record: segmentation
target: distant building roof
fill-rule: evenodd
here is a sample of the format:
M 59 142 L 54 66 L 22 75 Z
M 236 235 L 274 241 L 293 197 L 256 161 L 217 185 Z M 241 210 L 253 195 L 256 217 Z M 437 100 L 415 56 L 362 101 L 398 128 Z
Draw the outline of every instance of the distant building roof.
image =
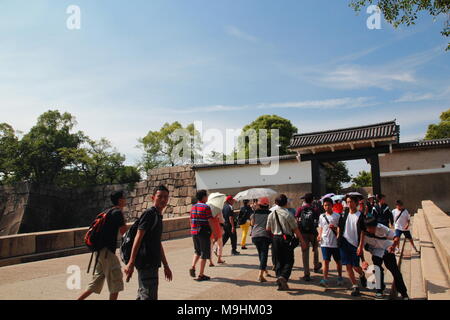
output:
M 264 164 L 270 161 L 274 161 L 278 160 L 279 161 L 296 160 L 296 155 L 294 154 L 290 154 L 292 155 L 284 155 L 276 157 L 268 157 L 255 159 L 251 159 L 239 160 L 241 161 L 236 160 L 232 163 L 221 162 L 211 163 L 196 164 L 191 167 L 195 170 L 198 169 L 205 169 L 223 167 L 233 166 L 246 165 L 257 165 Z
M 393 140 L 398 139 L 399 135 L 399 127 L 395 121 L 392 121 L 369 125 L 356 127 L 333 130 L 293 135 L 289 148 L 292 149 L 305 148 L 311 146 L 315 146 L 335 144 L 343 143 L 386 138 L 390 138 Z
M 450 147 L 450 138 L 445 138 L 445 139 L 423 140 L 411 142 L 401 143 L 394 145 L 393 146 L 394 149 L 409 149 L 430 148 Z

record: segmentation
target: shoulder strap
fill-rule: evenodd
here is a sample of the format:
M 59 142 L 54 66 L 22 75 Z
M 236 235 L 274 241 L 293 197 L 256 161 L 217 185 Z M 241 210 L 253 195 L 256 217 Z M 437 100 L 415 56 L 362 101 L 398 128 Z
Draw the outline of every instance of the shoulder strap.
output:
M 327 218 L 325 213 L 322 214 L 322 215 L 326 221 L 328 225 L 330 224 L 329 220 L 327 219 L 329 218 Z
M 397 217 L 396 216 L 395 222 L 397 222 L 405 210 L 404 208 Z
M 274 212 L 277 223 L 281 230 L 283 235 L 285 235 L 284 229 L 283 228 L 279 220 L 278 215 L 276 209 Z

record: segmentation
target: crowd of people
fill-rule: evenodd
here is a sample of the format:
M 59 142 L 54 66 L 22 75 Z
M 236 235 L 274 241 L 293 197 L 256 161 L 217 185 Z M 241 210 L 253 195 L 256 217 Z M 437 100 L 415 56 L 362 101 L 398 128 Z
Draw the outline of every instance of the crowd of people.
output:
M 396 200 L 396 208 L 391 211 L 384 195 L 370 196 L 366 200 L 359 194 L 349 194 L 337 201 L 327 196 L 318 201 L 309 193 L 301 196 L 302 204 L 297 210 L 291 207 L 291 199 L 280 193 L 272 204 L 268 197 L 244 200 L 239 212 L 234 210 L 235 200 L 231 195 L 226 197 L 223 208 L 214 214 L 208 202 L 207 190 L 199 190 L 196 195 L 197 203 L 193 205 L 190 214 L 191 233 L 194 246 L 194 256 L 188 274 L 197 281 L 207 281 L 211 279 L 205 272 L 208 261 L 210 267 L 215 266 L 213 256 L 217 257 L 216 264 L 225 264 L 223 257 L 224 244 L 231 240 L 231 255 L 238 256 L 237 228 L 242 228 L 240 248 L 246 251 L 248 235 L 257 250 L 259 262 L 257 282 L 266 282 L 270 272 L 274 270 L 278 291 L 289 290 L 289 282 L 295 261 L 295 248 L 301 248 L 304 275 L 301 280 L 311 282 L 310 249 L 313 253 L 312 271 L 323 274 L 319 284 L 327 289 L 330 285 L 329 271 L 332 258 L 336 264 L 338 276 L 336 286 L 344 286 L 343 266 L 352 285 L 351 296 L 360 296 L 360 287 L 367 287 L 365 272 L 369 265 L 364 256 L 364 250 L 370 253 L 373 264 L 379 268 L 381 280 L 376 289 L 376 298 L 382 298 L 385 289 L 383 264 L 391 273 L 397 290 L 404 299 L 408 299 L 407 290 L 397 264 L 395 254 L 398 249 L 402 234 L 410 241 L 413 248 L 417 251 L 410 232 L 410 215 L 401 200 Z M 117 234 L 131 233 L 126 226 L 122 211 L 126 204 L 126 198 L 123 191 L 114 192 L 111 196 L 113 206 L 101 216 L 106 219 L 97 240 L 101 245 L 97 251 L 93 277 L 86 290 L 78 299 L 85 299 L 93 293 L 100 293 L 106 280 L 110 293 L 110 299 L 117 299 L 120 292 L 124 290 L 123 272 L 128 283 L 136 268 L 138 275 L 138 300 L 158 300 L 159 269 L 163 266 L 166 280 L 172 281 L 173 276 L 161 242 L 163 213 L 169 198 L 169 190 L 164 186 L 158 186 L 152 194 L 153 205 L 142 214 L 135 224 L 129 256 L 126 260 L 122 259 L 126 265 L 122 273 L 120 261 L 116 255 Z M 272 270 L 267 266 L 271 251 Z M 94 222 L 88 233 L 97 230 Z M 323 262 L 319 261 L 319 246 Z
M 327 289 L 330 285 L 329 272 L 331 259 L 335 261 L 338 275 L 336 285 L 344 286 L 343 266 L 352 285 L 351 296 L 361 296 L 360 288 L 368 286 L 365 272 L 370 264 L 365 260 L 364 251 L 369 252 L 373 264 L 379 268 L 380 278 L 375 294 L 376 298 L 382 298 L 385 290 L 383 264 L 391 272 L 397 290 L 404 299 L 408 299 L 407 290 L 394 255 L 398 253 L 400 237 L 404 234 L 418 254 L 409 229 L 410 215 L 401 200 L 396 200 L 396 207 L 392 212 L 387 204 L 385 195 L 369 196 L 366 200 L 361 194 L 351 193 L 335 200 L 330 197 L 325 197 L 320 200 L 315 199 L 310 192 L 301 197 L 303 204 L 296 210 L 290 207 L 290 201 L 284 193 L 277 196 L 272 207 L 269 198 L 249 199 L 243 201 L 243 205 L 238 212 L 232 209 L 235 203 L 233 196 L 227 196 L 222 212 L 214 215 L 208 205 L 208 195 L 206 190 L 197 191 L 197 202 L 191 209 L 191 232 L 194 244 L 194 259 L 188 274 L 198 281 L 206 281 L 211 279 L 204 273 L 208 260 L 211 267 L 215 265 L 212 256 L 216 255 L 218 264 L 226 263 L 222 258 L 224 245 L 231 239 L 231 255 L 239 255 L 236 230 L 238 226 L 242 229 L 241 250 L 247 250 L 246 242 L 249 234 L 258 252 L 259 262 L 259 273 L 256 281 L 266 282 L 269 274 L 268 261 L 270 250 L 278 290 L 289 290 L 288 284 L 295 262 L 295 249 L 298 245 L 301 249 L 304 275 L 301 280 L 311 282 L 311 269 L 316 273 L 322 272 L 323 277 L 319 284 Z M 313 263 L 310 267 L 310 249 L 313 254 Z M 319 246 L 321 251 L 323 262 L 319 261 Z M 197 264 L 200 260 L 200 270 L 196 276 Z

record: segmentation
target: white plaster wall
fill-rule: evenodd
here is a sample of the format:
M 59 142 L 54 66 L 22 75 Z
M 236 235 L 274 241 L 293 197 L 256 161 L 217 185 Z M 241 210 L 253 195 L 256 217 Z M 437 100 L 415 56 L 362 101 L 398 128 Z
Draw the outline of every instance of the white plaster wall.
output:
M 276 185 L 291 184 L 308 183 L 312 183 L 311 170 L 311 161 L 300 163 L 296 161 L 281 161 L 279 164 L 279 171 L 274 175 L 261 175 L 260 169 L 262 165 L 251 165 L 235 166 L 201 169 L 195 170 L 197 189 L 204 189 L 231 188 L 251 186 L 261 186 Z

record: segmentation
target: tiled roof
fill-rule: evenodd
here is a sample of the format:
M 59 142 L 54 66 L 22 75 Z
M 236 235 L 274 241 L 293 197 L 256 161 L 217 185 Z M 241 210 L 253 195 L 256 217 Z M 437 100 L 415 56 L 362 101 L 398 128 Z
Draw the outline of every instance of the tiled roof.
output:
M 211 168 L 222 167 L 233 166 L 253 164 L 261 164 L 261 162 L 266 163 L 269 161 L 274 161 L 278 159 L 278 161 L 293 160 L 297 159 L 295 154 L 291 154 L 289 155 L 284 155 L 277 157 L 269 157 L 254 159 L 246 159 L 245 162 L 241 160 L 241 161 L 245 163 L 242 163 L 235 160 L 233 163 L 220 162 L 216 163 L 206 163 L 193 165 L 193 169 L 202 169 Z
M 386 138 L 398 138 L 399 134 L 399 127 L 395 121 L 356 127 L 326 131 L 301 134 L 297 134 L 293 135 L 289 148 L 291 149 L 308 147 L 309 146 L 324 145 L 348 142 Z
M 407 149 L 426 148 L 433 148 L 446 147 L 446 146 L 450 147 L 450 138 L 444 138 L 446 139 L 425 140 L 411 142 L 401 143 L 394 145 L 394 149 Z

